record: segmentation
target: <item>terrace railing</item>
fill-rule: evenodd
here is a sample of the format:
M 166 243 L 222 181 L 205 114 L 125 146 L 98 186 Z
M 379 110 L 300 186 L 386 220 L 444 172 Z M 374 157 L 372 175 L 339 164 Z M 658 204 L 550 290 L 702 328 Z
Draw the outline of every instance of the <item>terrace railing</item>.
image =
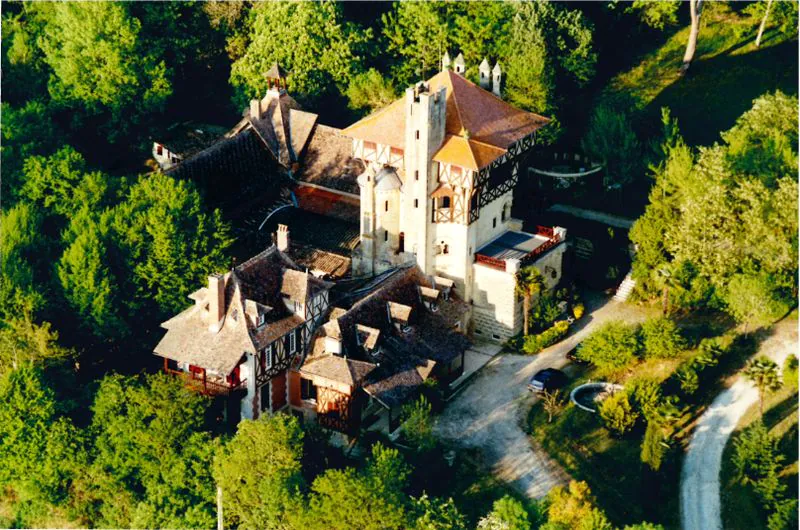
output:
M 537 230 L 536 235 L 546 237 L 547 241 L 537 247 L 520 259 L 521 266 L 528 265 L 559 244 L 563 241 L 561 234 L 555 232 L 555 230 L 551 227 L 536 225 Z M 477 253 L 475 255 L 475 262 L 500 270 L 506 270 L 506 260 Z
M 201 394 L 211 396 L 229 396 L 237 391 L 246 391 L 246 379 L 235 383 L 230 383 L 223 381 L 208 378 L 205 374 L 199 374 L 168 368 L 164 368 L 165 372 L 180 378 L 186 387 Z

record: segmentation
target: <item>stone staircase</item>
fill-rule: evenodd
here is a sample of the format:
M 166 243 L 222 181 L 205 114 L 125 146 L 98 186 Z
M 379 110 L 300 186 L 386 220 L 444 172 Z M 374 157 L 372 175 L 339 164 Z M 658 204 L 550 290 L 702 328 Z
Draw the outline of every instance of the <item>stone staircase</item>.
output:
M 628 272 L 621 284 L 619 286 L 613 298 L 615 301 L 624 302 L 628 299 L 634 288 L 636 284 L 635 280 L 632 279 L 631 272 Z
M 574 241 L 574 249 L 576 257 L 582 260 L 588 261 L 594 253 L 594 246 L 592 242 L 588 239 L 584 238 L 576 237 Z

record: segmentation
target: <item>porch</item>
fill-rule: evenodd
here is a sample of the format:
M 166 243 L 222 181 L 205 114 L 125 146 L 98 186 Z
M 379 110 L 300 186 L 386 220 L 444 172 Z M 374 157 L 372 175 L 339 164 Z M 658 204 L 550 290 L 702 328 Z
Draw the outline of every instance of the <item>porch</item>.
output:
M 228 380 L 228 378 L 222 378 L 208 375 L 206 371 L 202 369 L 193 371 L 185 371 L 172 368 L 168 366 L 166 358 L 165 360 L 163 371 L 168 374 L 179 377 L 186 387 L 201 394 L 213 397 L 222 396 L 224 397 L 231 396 L 238 392 L 246 393 L 247 380 Z

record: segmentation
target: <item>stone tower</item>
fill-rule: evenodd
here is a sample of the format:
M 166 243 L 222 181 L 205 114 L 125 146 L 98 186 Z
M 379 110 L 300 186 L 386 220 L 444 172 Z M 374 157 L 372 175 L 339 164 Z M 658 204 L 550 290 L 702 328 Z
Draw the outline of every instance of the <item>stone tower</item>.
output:
M 498 97 L 501 97 L 501 85 L 502 71 L 498 61 L 493 68 L 492 73 L 492 93 Z
M 479 67 L 479 86 L 484 89 L 489 90 L 491 83 L 491 68 L 489 63 L 485 57 Z
M 462 53 L 459 53 L 453 62 L 454 68 L 455 73 L 464 76 L 466 70 L 465 61 Z

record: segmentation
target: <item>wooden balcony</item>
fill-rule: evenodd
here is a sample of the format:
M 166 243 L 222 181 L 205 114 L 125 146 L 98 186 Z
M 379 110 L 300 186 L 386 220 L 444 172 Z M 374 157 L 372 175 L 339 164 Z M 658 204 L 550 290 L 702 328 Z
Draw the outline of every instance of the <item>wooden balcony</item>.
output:
M 230 396 L 237 392 L 241 392 L 246 393 L 246 379 L 234 384 L 221 380 L 208 378 L 205 373 L 201 374 L 165 368 L 164 371 L 177 377 L 181 378 L 186 387 L 201 394 L 213 397 L 222 396 Z

